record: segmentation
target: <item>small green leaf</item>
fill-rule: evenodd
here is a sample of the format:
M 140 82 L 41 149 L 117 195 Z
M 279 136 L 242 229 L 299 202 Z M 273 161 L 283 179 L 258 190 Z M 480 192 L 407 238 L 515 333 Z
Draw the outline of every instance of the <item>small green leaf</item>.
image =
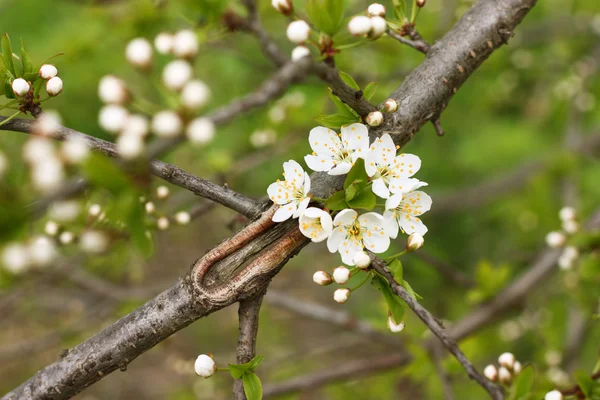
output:
M 363 97 L 367 100 L 371 100 L 371 99 L 375 93 L 378 87 L 378 85 L 376 82 L 372 82 L 368 84 L 363 91 Z
M 406 17 L 406 9 L 405 0 L 393 0 L 394 10 L 395 17 L 399 20 L 403 22 Z
M 243 375 L 247 372 L 248 368 L 247 368 L 242 365 L 228 364 L 230 375 L 235 379 L 241 379 Z
M 264 359 L 264 356 L 259 356 L 255 356 L 249 363 L 248 362 L 250 370 L 253 371 L 261 364 Z
M 361 88 L 359 86 L 353 78 L 348 74 L 342 71 L 340 71 L 340 76 L 343 81 L 349 86 L 354 89 L 358 91 Z
M 333 195 L 329 197 L 325 203 L 325 207 L 326 207 L 330 210 L 334 211 L 341 210 L 348 208 L 348 206 L 345 199 L 345 191 L 338 191 L 333 194 Z
M 395 280 L 398 282 L 402 282 L 403 280 L 403 266 L 400 260 L 396 258 L 392 262 L 388 264 L 388 268 L 393 275 Z
M 262 383 L 259 378 L 255 373 L 248 371 L 242 377 L 243 384 L 245 393 L 248 400 L 261 400 L 263 395 Z
M 343 115 L 353 119 L 353 120 L 357 120 L 358 119 L 358 115 L 352 110 L 352 108 L 343 102 L 336 96 L 332 93 L 332 89 L 328 88 L 329 97 L 333 102 L 340 113 L 340 115 Z
M 573 373 L 574 379 L 579 386 L 582 392 L 585 394 L 586 398 L 590 397 L 595 384 L 594 380 L 589 376 L 589 374 L 582 370 L 578 370 Z
M 372 286 L 382 293 L 385 299 L 395 324 L 399 324 L 403 321 L 404 313 L 404 306 L 400 298 L 395 295 L 392 291 L 387 280 L 379 275 L 375 275 L 371 281 Z
M 27 52 L 26 52 L 24 44 L 23 39 L 21 39 L 21 56 L 24 74 L 31 73 L 34 71 L 33 63 L 32 62 Z M 28 79 L 24 77 L 27 81 L 32 79 Z
M 13 61 L 13 54 L 11 42 L 9 36 L 5 32 L 1 39 L 1 44 L 3 57 L 6 68 L 12 75 L 14 77 L 16 77 L 15 67 Z
M 13 60 L 15 71 L 15 76 L 18 77 L 23 77 L 24 72 L 23 67 L 22 60 L 15 54 L 13 54 Z
M 376 201 L 377 199 L 375 195 L 372 191 L 370 187 L 365 185 L 366 186 L 359 186 L 359 189 L 352 199 L 347 198 L 347 202 L 350 207 L 355 208 L 367 210 L 372 210 L 376 205 Z
M 345 189 L 345 196 L 346 202 L 352 201 L 351 200 L 355 197 L 359 190 L 356 183 L 353 183 Z
M 514 383 L 509 400 L 527 400 L 532 390 L 533 385 L 534 381 L 534 370 L 532 366 L 528 366 L 521 370 Z
M 358 122 L 359 118 L 351 118 L 348 116 L 337 114 L 329 115 L 319 116 L 315 118 L 315 121 L 324 126 L 333 129 L 339 129 L 341 126 L 350 124 L 356 122 Z
M 350 171 L 348 173 L 346 179 L 344 183 L 344 189 L 347 189 L 351 184 L 358 182 L 356 181 L 363 182 L 365 185 L 368 181 L 368 175 L 365 168 L 364 160 L 360 157 L 354 164 Z
M 400 283 L 412 297 L 417 300 L 423 299 L 423 297 L 416 293 L 412 288 L 409 283 L 405 280 L 404 280 L 400 282 Z
M 345 4 L 345 0 L 308 0 L 306 6 L 306 10 L 311 22 L 320 31 L 332 36 L 339 31 L 343 23 L 343 16 Z

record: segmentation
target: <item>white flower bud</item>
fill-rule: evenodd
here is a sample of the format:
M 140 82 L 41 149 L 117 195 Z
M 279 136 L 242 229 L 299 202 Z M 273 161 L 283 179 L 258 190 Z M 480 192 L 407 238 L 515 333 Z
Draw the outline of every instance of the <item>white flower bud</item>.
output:
M 60 116 L 57 112 L 53 111 L 48 111 L 50 112 L 45 112 L 34 121 L 32 125 L 32 133 L 42 136 L 52 136 L 61 130 L 61 120 Z
M 302 44 L 308 40 L 310 32 L 310 27 L 305 21 L 301 20 L 297 20 L 290 23 L 287 28 L 286 34 L 288 39 L 293 43 Z
M 98 204 L 93 204 L 89 207 L 88 211 L 88 215 L 95 218 L 97 217 L 101 214 L 102 210 L 101 206 Z
M 213 123 L 210 119 L 204 117 L 200 117 L 191 121 L 187 127 L 186 134 L 191 143 L 201 145 L 211 142 L 214 137 L 215 133 L 215 127 Z
M 273 123 L 278 124 L 284 121 L 286 116 L 285 108 L 279 105 L 275 105 L 269 110 L 268 114 L 269 118 Z
M 351 293 L 349 289 L 345 288 L 343 288 L 335 290 L 334 295 L 334 299 L 337 303 L 342 304 L 346 302 L 349 298 Z
M 96 254 L 104 252 L 108 248 L 109 242 L 108 237 L 103 233 L 99 231 L 93 230 L 89 230 L 82 233 L 80 237 L 80 246 L 84 252 L 92 253 Z
M 579 256 L 579 252 L 576 247 L 568 246 L 563 251 L 561 255 L 558 260 L 558 264 L 561 269 L 565 270 L 572 269 Z
M 396 325 L 392 317 L 393 316 L 389 316 L 387 322 L 388 328 L 391 332 L 396 333 L 400 332 L 404 329 L 405 325 L 405 323 L 403 321 Z
M 483 371 L 484 376 L 491 381 L 495 382 L 498 378 L 498 371 L 496 367 L 494 365 L 490 364 L 485 367 Z
M 191 222 L 191 217 L 189 213 L 185 211 L 181 211 L 176 213 L 174 218 L 177 224 L 182 225 L 187 225 Z
M 158 53 L 163 54 L 168 54 L 173 51 L 174 39 L 173 35 L 165 32 L 160 32 L 156 37 L 154 41 L 154 45 Z
M 147 118 L 140 114 L 133 114 L 128 117 L 122 130 L 122 135 L 130 135 L 144 137 L 148 134 L 150 128 L 150 124 Z
M 513 366 L 513 372 L 516 376 L 517 375 L 521 372 L 522 369 L 522 366 L 520 362 L 516 360 Z
M 80 204 L 75 200 L 69 200 L 56 202 L 50 207 L 49 213 L 51 217 L 61 222 L 69 222 L 75 219 L 79 215 L 80 211 Z
M 296 47 L 292 50 L 291 57 L 292 61 L 296 62 L 297 61 L 307 56 L 310 56 L 310 51 L 308 47 L 301 45 Z
M 338 266 L 340 267 L 335 268 L 333 272 L 333 278 L 335 282 L 341 285 L 345 284 L 350 278 L 350 270 L 347 268 L 343 266 Z
M 257 130 L 252 133 L 250 137 L 250 142 L 254 148 L 259 148 L 264 147 L 274 143 L 277 139 L 275 131 L 271 129 L 264 130 Z
M 577 218 L 576 211 L 573 207 L 569 207 L 567 206 L 562 208 L 559 212 L 559 216 L 560 220 L 564 222 L 574 220 Z
M 125 56 L 127 61 L 134 66 L 142 68 L 147 68 L 151 65 L 152 61 L 152 57 L 153 53 L 152 46 L 148 40 L 144 38 L 137 38 L 130 41 L 126 47 Z
M 387 99 L 384 104 L 384 110 L 389 113 L 392 113 L 398 110 L 399 106 L 396 100 L 389 98 L 391 99 Z
M 8 161 L 4 153 L 0 152 L 0 177 L 1 179 L 5 172 L 8 167 Z
M 502 366 L 503 367 L 500 367 L 498 371 L 499 381 L 504 384 L 508 384 L 512 381 L 512 376 L 510 372 L 506 367 Z
M 31 241 L 29 247 L 28 245 L 29 254 L 32 264 L 38 266 L 45 266 L 51 263 L 56 258 L 57 254 L 56 248 L 54 242 L 49 238 L 45 236 L 38 236 Z
M 24 272 L 29 267 L 30 263 L 29 252 L 26 246 L 22 244 L 18 243 L 11 243 L 4 248 L 2 252 L 2 263 L 8 271 L 14 274 L 18 274 Z
M 57 76 L 58 72 L 57 68 L 53 65 L 49 64 L 45 64 L 40 67 L 39 71 L 39 75 L 42 79 L 47 80 Z
M 373 17 L 371 17 L 372 28 L 368 35 L 368 37 L 372 39 L 376 39 L 380 37 L 386 32 L 387 28 L 387 23 L 385 19 L 381 17 L 377 16 Z
M 578 232 L 579 230 L 579 225 L 576 221 L 572 220 L 566 220 L 562 222 L 562 227 L 565 232 L 569 234 L 573 234 Z
M 152 202 L 146 202 L 144 206 L 147 214 L 152 214 L 154 213 L 156 209 L 154 203 Z
M 567 239 L 565 235 L 561 232 L 556 231 L 552 231 L 547 234 L 545 239 L 548 246 L 552 248 L 557 248 L 561 247 L 565 244 Z
M 358 268 L 365 269 L 371 264 L 371 260 L 368 254 L 364 251 L 358 251 L 360 252 L 355 253 L 353 257 L 353 261 L 354 263 Z
M 117 138 L 116 143 L 118 152 L 121 157 L 126 160 L 132 160 L 140 157 L 144 150 L 144 142 L 142 137 L 138 135 L 132 134 L 123 134 Z
M 417 7 L 421 8 L 425 6 L 426 2 L 426 0 L 416 0 L 416 3 Z
M 355 36 L 364 36 L 369 34 L 373 27 L 372 21 L 370 17 L 364 16 L 355 16 L 349 21 L 348 25 L 348 29 L 351 34 Z
M 65 175 L 62 163 L 56 157 L 43 159 L 34 164 L 31 171 L 31 177 L 34 187 L 40 191 L 45 192 L 49 192 L 58 189 L 61 183 L 64 179 Z
M 61 153 L 64 160 L 71 164 L 79 164 L 86 160 L 90 153 L 90 149 L 89 148 L 86 140 L 81 137 L 74 136 L 70 138 L 64 142 L 61 148 Z
M 271 2 L 273 7 L 279 12 L 287 16 L 291 14 L 293 10 L 293 5 L 291 1 L 292 0 L 272 0 Z
M 326 286 L 332 283 L 333 281 L 331 275 L 324 271 L 318 271 L 313 274 L 313 282 L 321 286 Z
M 58 77 L 54 77 L 52 78 L 46 82 L 46 91 L 48 95 L 52 97 L 57 96 L 62 92 L 63 88 L 63 81 Z
M 562 354 L 559 352 L 555 350 L 549 350 L 545 353 L 544 358 L 546 363 L 550 366 L 558 366 L 562 361 Z
M 410 235 L 409 236 L 407 240 L 407 250 L 410 251 L 415 251 L 419 249 L 423 246 L 424 242 L 424 237 L 417 233 L 414 233 Z
M 98 95 L 101 101 L 108 104 L 115 104 L 120 105 L 126 102 L 129 98 L 129 94 L 125 82 L 118 78 L 112 75 L 106 75 L 99 80 L 98 91 Z
M 212 357 L 207 355 L 203 354 L 198 356 L 194 364 L 194 370 L 197 375 L 206 378 L 208 378 L 215 374 L 217 370 L 216 364 Z
M 129 115 L 128 111 L 124 108 L 120 106 L 116 105 L 109 105 L 102 107 L 99 113 L 99 123 L 102 128 L 109 132 L 113 133 L 117 133 L 121 131 L 125 125 Z
M 507 368 L 508 369 L 512 369 L 514 364 L 516 360 L 514 355 L 513 354 L 509 352 L 505 352 L 500 355 L 498 359 L 498 363 L 502 366 Z
M 157 196 L 160 199 L 165 199 L 170 195 L 170 191 L 168 187 L 164 186 L 160 185 L 162 186 L 158 186 L 156 190 Z
M 47 235 L 51 236 L 55 236 L 58 234 L 60 227 L 56 222 L 50 220 L 46 222 L 44 229 L 44 231 Z
M 36 136 L 29 138 L 23 147 L 23 156 L 24 160 L 32 164 L 35 164 L 47 159 L 55 158 L 55 151 L 54 146 L 52 141 L 48 139 Z
M 178 136 L 181 132 L 182 128 L 182 121 L 178 114 L 173 111 L 166 110 L 168 111 L 162 111 L 155 114 L 152 120 L 152 130 L 157 136 L 164 137 L 174 137 Z
M 21 97 L 25 95 L 29 92 L 30 88 L 30 87 L 29 83 L 22 78 L 16 78 L 12 83 L 12 87 L 13 91 L 16 96 Z
M 563 396 L 561 392 L 557 390 L 553 390 L 545 394 L 544 400 L 563 400 Z
M 386 13 L 386 10 L 384 6 L 378 3 L 374 3 L 369 6 L 367 10 L 367 14 L 372 17 L 375 16 L 384 17 Z
M 199 80 L 194 80 L 187 83 L 184 87 L 181 93 L 181 100 L 184 106 L 190 110 L 194 110 L 202 107 L 206 105 L 209 101 L 211 96 L 211 92 L 208 86 L 203 82 Z
M 180 57 L 187 58 L 191 58 L 197 55 L 199 47 L 199 45 L 196 34 L 191 30 L 183 30 L 176 33 L 173 40 L 173 52 L 175 56 Z
M 373 127 L 380 126 L 383 122 L 383 114 L 379 111 L 375 111 L 368 114 L 365 120 L 368 125 Z
M 573 246 L 567 246 L 563 251 L 563 256 L 576 260 L 579 256 L 579 252 L 577 248 Z
M 167 217 L 160 217 L 157 221 L 157 227 L 161 230 L 165 230 L 169 228 L 170 223 Z
M 165 66 L 162 76 L 163 81 L 166 87 L 172 90 L 181 90 L 188 81 L 192 78 L 193 72 L 192 66 L 186 61 L 182 60 L 174 60 Z
M 68 231 L 65 231 L 61 233 L 59 237 L 59 242 L 64 245 L 70 244 L 74 241 L 75 237 L 73 233 Z

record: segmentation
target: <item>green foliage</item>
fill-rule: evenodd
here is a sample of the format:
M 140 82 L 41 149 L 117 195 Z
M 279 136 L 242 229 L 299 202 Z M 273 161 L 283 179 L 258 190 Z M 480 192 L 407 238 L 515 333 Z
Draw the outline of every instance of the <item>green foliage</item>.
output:
M 325 203 L 325 205 L 329 210 L 336 211 L 342 210 L 348 208 L 346 201 L 345 195 L 346 195 L 345 191 L 337 191 L 333 195 L 329 197 Z
M 360 90 L 360 87 L 352 77 L 348 74 L 346 72 L 340 71 L 340 76 L 343 81 L 349 86 L 357 91 Z
M 381 292 L 385 299 L 387 304 L 393 320 L 396 325 L 402 322 L 404 318 L 404 305 L 402 301 L 399 297 L 394 294 L 386 279 L 378 275 L 374 275 L 371 281 L 371 285 Z
M 494 267 L 488 260 L 482 260 L 477 266 L 475 275 L 476 287 L 467 294 L 468 298 L 471 303 L 478 303 L 486 300 L 495 295 L 498 291 L 502 289 L 509 278 L 511 274 L 510 270 L 508 266 L 500 266 Z
M 533 366 L 527 366 L 523 368 L 513 383 L 512 388 L 510 394 L 509 400 L 525 400 L 530 399 L 534 381 L 535 372 Z
M 7 33 L 2 35 L 1 42 L 2 52 L 4 64 L 6 69 L 11 75 L 14 79 L 17 75 L 13 59 L 13 52 L 11 42 L 9 37 Z
M 345 4 L 345 0 L 308 0 L 306 6 L 306 10 L 310 20 L 317 29 L 331 36 L 335 35 L 340 29 L 343 23 L 343 17 Z
M 256 356 L 249 362 L 242 364 L 229 364 L 229 372 L 234 379 L 242 379 L 245 393 L 248 400 L 258 400 L 262 399 L 262 395 L 263 393 L 261 381 L 254 372 L 263 360 L 264 356 Z
M 376 197 L 372 191 L 369 182 L 369 178 L 365 170 L 364 162 L 363 158 L 359 158 L 347 175 L 344 184 L 345 198 L 347 205 L 351 208 L 368 210 L 372 210 L 376 204 Z

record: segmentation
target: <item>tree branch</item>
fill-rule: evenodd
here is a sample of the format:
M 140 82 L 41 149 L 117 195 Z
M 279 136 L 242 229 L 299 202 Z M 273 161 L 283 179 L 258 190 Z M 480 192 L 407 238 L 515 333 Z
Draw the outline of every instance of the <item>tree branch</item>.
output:
M 409 39 L 389 29 L 387 31 L 387 35 L 401 43 L 409 46 L 425 54 L 428 52 L 430 47 L 428 43 L 419 36 L 418 40 Z

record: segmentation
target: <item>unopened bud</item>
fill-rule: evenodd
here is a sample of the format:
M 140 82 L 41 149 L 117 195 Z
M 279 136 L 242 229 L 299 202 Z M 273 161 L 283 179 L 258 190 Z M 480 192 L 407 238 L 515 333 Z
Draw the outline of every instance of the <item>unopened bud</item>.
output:
M 113 133 L 117 133 L 123 129 L 126 123 L 129 116 L 129 112 L 123 107 L 116 105 L 108 105 L 100 109 L 99 115 L 99 123 L 102 128 L 109 132 Z
M 88 214 L 93 217 L 98 217 L 102 211 L 101 206 L 98 204 L 93 204 L 89 207 L 88 212 Z
M 396 100 L 389 98 L 391 99 L 387 99 L 384 103 L 384 111 L 390 113 L 392 113 L 398 110 L 399 106 Z
M 371 17 L 372 28 L 368 35 L 369 39 L 376 39 L 380 37 L 386 32 L 387 28 L 387 23 L 385 19 L 383 17 L 375 16 L 376 17 Z
M 504 384 L 509 385 L 512 379 L 512 376 L 510 372 L 506 367 L 502 366 L 503 367 L 500 367 L 498 371 L 499 381 Z
M 563 400 L 563 396 L 561 392 L 557 390 L 553 390 L 545 394 L 544 400 Z
M 209 118 L 203 117 L 198 117 L 189 123 L 186 129 L 186 135 L 192 144 L 200 145 L 204 145 L 212 141 L 214 137 L 215 133 L 215 127 L 213 122 Z
M 302 44 L 308 40 L 310 32 L 310 27 L 305 21 L 301 20 L 296 20 L 289 24 L 287 29 L 286 34 L 289 40 L 294 43 Z
M 546 236 L 546 242 L 549 247 L 553 248 L 557 248 L 561 247 L 565 244 L 567 239 L 565 235 L 561 232 L 555 231 L 551 232 L 549 232 Z
M 304 46 L 301 45 L 294 48 L 291 55 L 291 59 L 295 62 L 301 59 L 310 55 L 310 51 L 308 47 Z
M 39 74 L 42 79 L 47 80 L 52 78 L 58 75 L 58 71 L 56 67 L 53 65 L 49 64 L 45 64 L 41 66 L 39 70 Z
M 195 32 L 191 30 L 183 30 L 176 33 L 173 39 L 173 53 L 178 57 L 188 58 L 192 58 L 196 56 L 199 49 L 199 45 L 197 37 Z
M 516 360 L 514 355 L 513 354 L 509 352 L 505 352 L 500 355 L 498 359 L 498 362 L 500 365 L 509 369 L 512 369 L 514 364 Z
M 163 54 L 167 54 L 172 52 L 174 39 L 173 35 L 163 32 L 156 36 L 154 41 L 154 45 L 158 53 Z
M 165 66 L 163 70 L 162 76 L 163 82 L 168 89 L 175 90 L 181 90 L 184 86 L 191 78 L 193 74 L 193 70 L 191 65 L 187 61 L 183 60 L 174 60 Z
M 416 5 L 420 8 L 424 7 L 426 3 L 426 0 L 417 0 L 416 3 Z
M 137 158 L 143 153 L 144 149 L 144 143 L 142 137 L 138 135 L 127 133 L 119 136 L 116 142 L 117 147 L 119 154 L 123 159 L 128 160 L 132 160 Z
M 397 324 L 394 321 L 391 315 L 388 318 L 387 322 L 388 328 L 391 332 L 396 333 L 400 332 L 404 329 L 405 325 L 403 321 Z
M 217 370 L 216 363 L 211 356 L 203 354 L 198 356 L 194 364 L 194 370 L 197 375 L 206 378 L 208 378 L 215 374 Z
M 191 219 L 190 213 L 183 211 L 176 213 L 174 218 L 178 225 L 186 225 L 190 223 Z
M 371 260 L 368 254 L 364 251 L 358 251 L 360 252 L 355 253 L 353 257 L 353 261 L 354 263 L 358 268 L 365 269 L 370 266 Z
M 572 220 L 566 220 L 562 222 L 562 227 L 564 231 L 570 234 L 573 234 L 579 231 L 579 225 L 576 221 Z
M 157 197 L 160 199 L 165 199 L 170 195 L 170 191 L 168 187 L 164 186 L 160 185 L 162 186 L 158 186 L 156 190 Z
M 321 286 L 325 286 L 330 285 L 333 281 L 331 275 L 324 271 L 318 271 L 313 274 L 313 281 L 317 284 Z
M 375 111 L 368 114 L 365 120 L 369 126 L 374 126 L 372 127 L 380 126 L 383 122 L 383 114 L 379 111 Z
M 517 375 L 521 372 L 522 368 L 522 366 L 520 362 L 516 360 L 513 366 L 513 371 L 515 375 Z
M 63 88 L 63 81 L 58 77 L 54 77 L 50 79 L 49 79 L 46 84 L 46 91 L 49 96 L 53 97 L 58 95 L 62 92 Z
M 575 220 L 576 218 L 576 210 L 572 207 L 570 207 L 566 206 L 568 207 L 563 207 L 559 212 L 559 217 L 563 222 L 568 221 Z
M 21 97 L 28 93 L 30 89 L 30 86 L 28 82 L 21 78 L 16 78 L 12 83 L 12 89 L 15 95 L 19 97 Z
M 337 289 L 334 293 L 334 299 L 337 303 L 342 304 L 346 302 L 349 298 L 351 293 L 349 289 L 345 288 L 340 288 L 342 289 Z
M 483 371 L 484 376 L 491 381 L 495 382 L 498 378 L 498 371 L 496 367 L 494 365 L 490 364 L 485 367 Z
M 109 243 L 109 239 L 103 232 L 93 230 L 89 230 L 82 233 L 80 237 L 80 245 L 82 249 L 86 252 L 91 253 L 101 253 L 105 251 L 108 247 Z
M 152 202 L 148 202 L 146 203 L 145 203 L 144 207 L 147 214 L 152 214 L 154 213 L 156 209 L 154 203 Z
M 355 16 L 349 21 L 348 25 L 348 29 L 350 33 L 354 36 L 365 36 L 369 34 L 373 27 L 372 21 L 370 17 L 364 16 Z
M 152 46 L 148 40 L 144 38 L 136 38 L 129 42 L 126 48 L 125 56 L 127 61 L 134 66 L 142 68 L 147 68 L 151 65 L 152 61 L 152 55 L 153 51 Z
M 410 251 L 415 251 L 419 249 L 423 246 L 424 242 L 424 237 L 417 233 L 414 233 L 410 235 L 409 236 L 407 240 L 407 250 Z
M 337 283 L 341 285 L 346 283 L 349 280 L 350 276 L 350 270 L 347 268 L 343 266 L 338 266 L 340 267 L 335 268 L 333 272 L 333 278 L 336 282 Z
M 272 5 L 275 9 L 276 10 L 284 15 L 289 16 L 293 11 L 293 5 L 291 1 L 292 0 L 272 0 Z
M 99 83 L 98 88 L 98 94 L 101 101 L 105 103 L 112 104 L 117 104 L 117 105 L 125 103 L 129 98 L 129 96 L 125 82 L 115 76 L 111 75 L 107 75 L 102 77 Z
M 199 80 L 192 80 L 185 85 L 181 93 L 181 97 L 182 103 L 187 109 L 194 110 L 200 108 L 206 105 L 209 101 L 211 96 L 211 92 L 208 86 L 203 82 Z
M 384 6 L 378 3 L 374 3 L 369 6 L 367 10 L 367 14 L 372 17 L 375 16 L 384 17 L 386 13 L 386 10 Z
M 157 136 L 164 137 L 173 137 L 177 136 L 181 133 L 182 127 L 182 121 L 178 114 L 173 111 L 167 110 L 165 111 L 161 111 L 157 113 L 153 116 L 152 123 L 152 130 Z
M 45 224 L 44 231 L 47 235 L 52 236 L 56 236 L 58 233 L 60 229 L 60 225 L 55 222 L 50 220 Z
M 164 230 L 168 229 L 170 224 L 168 218 L 164 217 L 160 217 L 157 221 L 157 226 L 160 230 Z
M 70 244 L 74 241 L 75 237 L 75 236 L 72 232 L 68 231 L 64 231 L 66 232 L 62 232 L 59 237 L 59 242 L 64 245 Z

